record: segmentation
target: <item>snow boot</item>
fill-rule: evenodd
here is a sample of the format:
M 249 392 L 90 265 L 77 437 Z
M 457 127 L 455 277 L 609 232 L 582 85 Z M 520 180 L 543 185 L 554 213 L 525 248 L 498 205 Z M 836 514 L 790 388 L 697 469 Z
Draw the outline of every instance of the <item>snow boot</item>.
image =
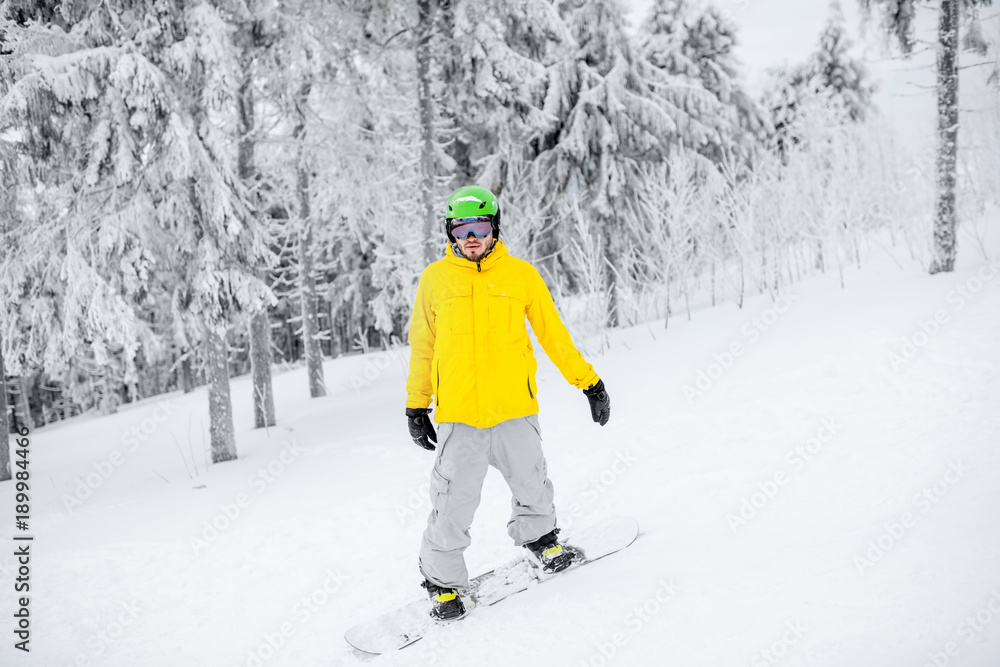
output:
M 426 579 L 421 586 L 428 590 L 432 605 L 430 613 L 432 618 L 442 621 L 450 621 L 460 619 L 466 615 L 466 610 L 457 589 L 441 587 Z
M 576 556 L 576 552 L 571 548 L 565 548 L 558 543 L 557 535 L 560 529 L 556 528 L 534 541 L 524 545 L 534 557 L 535 560 L 545 574 L 550 574 L 562 571 L 571 565 Z

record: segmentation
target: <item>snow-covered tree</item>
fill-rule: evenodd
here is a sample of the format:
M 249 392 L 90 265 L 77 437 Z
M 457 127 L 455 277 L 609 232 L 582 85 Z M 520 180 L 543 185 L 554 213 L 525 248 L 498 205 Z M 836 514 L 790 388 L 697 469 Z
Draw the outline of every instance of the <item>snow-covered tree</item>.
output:
M 686 116 L 711 129 L 711 134 L 698 133 L 680 139 L 718 165 L 733 156 L 742 159 L 748 158 L 754 147 L 772 131 L 769 120 L 759 105 L 743 86 L 740 77 L 740 65 L 733 51 L 737 43 L 736 27 L 728 17 L 712 5 L 705 7 L 688 0 L 656 0 L 640 29 L 640 44 L 644 58 L 667 75 L 666 84 L 656 88 L 684 128 Z
M 329 3 L 301 0 L 287 4 L 281 15 L 281 33 L 267 95 L 272 107 L 267 150 L 260 153 L 270 202 L 287 220 L 275 226 L 275 240 L 288 251 L 278 291 L 288 302 L 302 304 L 294 326 L 301 324 L 308 367 L 320 369 L 319 346 L 327 337 L 318 324 L 321 316 L 329 319 L 330 345 L 344 351 L 380 344 L 403 333 L 416 279 L 424 261 L 420 163 L 421 135 L 413 34 L 408 28 L 413 8 L 388 2 L 363 4 L 343 2 L 331 13 Z M 439 223 L 434 230 L 441 238 L 438 253 L 444 238 Z M 310 317 L 309 304 L 316 304 Z
M 774 144 L 780 154 L 786 155 L 790 145 L 799 143 L 803 139 L 794 132 L 805 100 L 822 96 L 845 109 L 851 122 L 864 122 L 872 107 L 872 96 L 875 88 L 862 61 L 849 53 L 853 45 L 846 31 L 841 7 L 836 0 L 830 5 L 830 15 L 820 37 L 818 49 L 802 64 L 788 71 L 776 70 L 771 73 L 771 78 L 764 96 L 764 105 L 770 110 L 775 128 Z
M 261 62 L 274 39 L 273 18 L 264 14 L 259 2 L 246 2 L 245 9 L 232 17 L 235 24 L 234 37 L 239 67 L 239 82 L 235 97 L 237 124 L 237 163 L 238 175 L 247 194 L 248 211 L 257 226 L 263 226 L 262 184 L 256 154 L 260 136 L 257 81 Z M 271 370 L 272 365 L 270 326 L 266 304 L 260 304 L 249 316 L 248 332 L 253 389 L 254 423 L 259 428 L 275 425 L 275 416 Z M 262 270 L 257 276 L 264 278 Z
M 842 101 L 852 121 L 861 122 L 866 118 L 872 107 L 872 96 L 876 87 L 871 81 L 865 64 L 859 59 L 851 56 L 848 51 L 854 46 L 847 33 L 841 6 L 838 0 L 834 0 L 831 4 L 829 19 L 820 37 L 819 49 L 811 56 L 808 68 L 821 86 L 832 91 Z
M 953 271 L 956 254 L 956 194 L 959 118 L 958 96 L 959 80 L 959 37 L 962 12 L 975 19 L 977 7 L 993 4 L 991 0 L 935 0 L 934 5 L 938 7 L 937 70 L 937 90 L 938 146 L 934 240 L 935 258 L 929 269 L 931 273 Z M 914 45 L 913 24 L 920 3 L 916 0 L 859 0 L 866 11 L 876 10 L 882 15 L 882 27 L 888 35 L 895 38 L 904 54 L 910 54 Z
M 326 396 L 326 391 L 319 337 L 318 306 L 313 237 L 317 221 L 313 211 L 313 191 L 311 177 L 315 167 L 315 151 L 311 143 L 314 138 L 307 119 L 313 112 L 313 87 L 318 77 L 322 83 L 323 69 L 329 62 L 322 45 L 323 31 L 329 26 L 329 22 L 317 21 L 319 8 L 314 2 L 288 3 L 281 28 L 283 34 L 272 72 L 271 90 L 277 94 L 281 107 L 280 111 L 291 125 L 290 137 L 293 147 L 282 164 L 294 178 L 285 192 L 291 195 L 282 204 L 294 214 L 296 272 L 303 348 L 311 397 Z
M 541 142 L 555 120 L 542 110 L 550 75 L 561 58 L 569 54 L 573 41 L 567 27 L 553 5 L 543 0 L 497 0 L 487 3 L 464 3 L 457 17 L 457 50 L 461 55 L 461 66 L 455 69 L 462 74 L 452 104 L 457 105 L 454 112 L 465 159 L 477 168 L 474 180 L 490 188 L 500 197 L 503 216 L 501 236 L 521 253 L 536 260 L 548 254 L 550 249 L 543 247 L 544 228 L 549 217 L 543 210 L 551 194 L 543 192 L 531 166 L 542 149 Z
M 540 150 L 533 166 L 553 219 L 549 238 L 569 240 L 574 231 L 560 225 L 572 219 L 577 206 L 598 239 L 605 259 L 604 282 L 611 295 L 607 324 L 616 325 L 620 320 L 617 304 L 622 280 L 641 280 L 642 265 L 628 260 L 640 245 L 650 219 L 651 190 L 659 186 L 647 177 L 646 165 L 663 161 L 676 151 L 687 151 L 698 157 L 697 148 L 718 139 L 718 132 L 690 113 L 695 98 L 710 106 L 716 98 L 703 89 L 690 97 L 691 105 L 674 103 L 662 92 L 679 82 L 668 70 L 651 64 L 636 48 L 625 31 L 620 7 L 611 0 L 560 3 L 559 8 L 572 40 L 567 53 L 549 69 L 543 111 L 551 120 L 536 140 Z M 706 169 L 712 165 L 702 157 Z
M 268 254 L 261 232 L 249 214 L 230 139 L 234 115 L 233 96 L 238 87 L 238 66 L 227 16 L 211 3 L 174 1 L 144 4 L 109 2 L 96 5 L 63 4 L 66 27 L 24 21 L 7 25 L 6 33 L 24 70 L 0 102 L 1 132 L 10 133 L 39 164 L 56 164 L 70 173 L 57 182 L 40 182 L 54 211 L 34 228 L 30 247 L 46 248 L 47 275 L 70 278 L 56 305 L 60 326 L 39 350 L 19 345 L 47 367 L 60 367 L 86 347 L 94 351 L 98 364 L 106 364 L 117 347 L 122 348 L 126 375 L 134 375 L 137 347 L 150 341 L 150 331 L 135 315 L 134 305 L 146 298 L 150 276 L 156 270 L 173 271 L 178 278 L 175 303 L 189 303 L 186 337 L 209 342 L 213 376 L 213 406 L 220 406 L 228 390 L 222 341 L 228 324 L 241 310 L 254 308 L 269 295 L 254 272 Z M 230 416 L 213 411 L 213 459 L 222 461 L 235 455 Z

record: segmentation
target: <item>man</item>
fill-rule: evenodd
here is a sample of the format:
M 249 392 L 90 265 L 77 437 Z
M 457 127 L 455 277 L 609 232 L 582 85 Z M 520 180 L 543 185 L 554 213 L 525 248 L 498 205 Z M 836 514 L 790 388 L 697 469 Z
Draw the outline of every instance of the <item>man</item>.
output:
M 411 354 L 406 409 L 410 434 L 417 446 L 438 451 L 431 479 L 430 495 L 433 508 L 422 540 L 419 565 L 432 601 L 432 616 L 443 621 L 464 617 L 466 609 L 458 592 L 469 584 L 463 553 L 471 542 L 469 529 L 480 500 L 482 484 L 490 464 L 500 470 L 512 492 L 512 514 L 507 531 L 517 546 L 526 546 L 543 571 L 554 572 L 569 566 L 573 554 L 558 543 L 553 493 L 541 447 L 535 379 L 536 362 L 525 325 L 526 315 L 539 342 L 567 381 L 585 391 L 594 421 L 606 425 L 610 415 L 610 402 L 602 381 L 574 346 L 542 278 L 531 264 L 510 255 L 499 237 L 500 211 L 496 196 L 483 186 L 464 186 L 448 198 L 445 225 L 450 242 L 444 258 L 429 265 L 421 275 L 409 328 Z M 436 434 L 428 414 L 432 399 L 439 430 Z

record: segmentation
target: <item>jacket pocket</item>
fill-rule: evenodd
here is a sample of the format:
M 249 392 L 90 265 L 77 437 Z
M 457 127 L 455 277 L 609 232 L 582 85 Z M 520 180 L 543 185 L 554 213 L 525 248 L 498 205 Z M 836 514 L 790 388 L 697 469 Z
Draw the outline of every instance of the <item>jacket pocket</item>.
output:
M 440 405 L 440 360 L 437 360 L 435 364 L 436 377 L 435 382 L 434 392 L 435 398 L 435 405 L 436 407 Z
M 469 334 L 473 332 L 474 319 L 472 290 L 471 286 L 467 287 L 458 287 L 450 290 L 440 307 L 441 317 L 437 321 L 439 327 L 445 327 L 449 333 L 457 335 Z
M 535 383 L 535 375 L 537 368 L 537 362 L 532 354 L 527 354 L 523 356 L 528 395 L 530 399 L 534 400 L 537 394 L 537 386 Z
M 510 329 L 511 321 L 512 299 L 500 286 L 489 285 L 486 288 L 487 302 L 488 331 L 502 340 L 506 338 Z
M 524 333 L 524 321 L 526 310 L 526 298 L 524 290 L 517 284 L 510 285 L 487 285 L 488 327 L 490 334 L 496 336 L 499 341 L 508 341 Z

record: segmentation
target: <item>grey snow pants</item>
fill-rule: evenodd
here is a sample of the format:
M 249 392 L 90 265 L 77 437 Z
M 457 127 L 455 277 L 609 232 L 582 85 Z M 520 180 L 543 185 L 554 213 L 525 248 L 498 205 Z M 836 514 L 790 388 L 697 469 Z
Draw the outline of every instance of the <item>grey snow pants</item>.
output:
M 540 442 L 540 431 L 537 414 L 505 421 L 483 430 L 463 423 L 447 422 L 439 424 L 436 462 L 431 474 L 430 495 L 432 507 L 420 550 L 420 570 L 426 579 L 440 586 L 452 588 L 466 587 L 469 577 L 463 554 L 472 541 L 469 530 L 480 501 L 482 486 L 489 466 L 497 467 L 512 491 L 512 512 L 507 531 L 517 546 L 533 541 L 554 529 L 556 523 L 553 486 L 547 476 L 547 468 Z

